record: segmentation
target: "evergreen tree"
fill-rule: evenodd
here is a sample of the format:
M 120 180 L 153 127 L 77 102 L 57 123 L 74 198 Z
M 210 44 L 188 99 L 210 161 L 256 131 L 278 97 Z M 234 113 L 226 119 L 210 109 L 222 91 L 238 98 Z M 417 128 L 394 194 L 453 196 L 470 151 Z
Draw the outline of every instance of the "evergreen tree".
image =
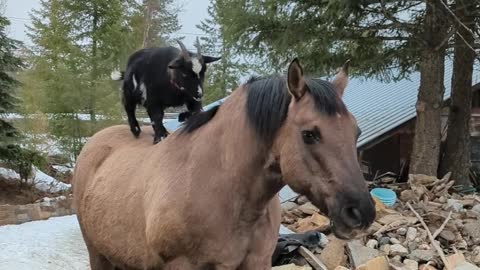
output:
M 172 42 L 170 35 L 181 29 L 178 19 L 179 8 L 175 6 L 174 0 L 143 0 L 139 10 L 138 15 L 141 15 L 141 24 L 138 29 L 143 29 L 142 44 L 143 48 L 149 47 L 164 46 Z
M 221 60 L 216 63 L 209 66 L 206 73 L 205 94 L 204 99 L 206 104 L 213 102 L 228 95 L 228 92 L 233 90 L 238 86 L 240 78 L 246 73 L 247 67 L 245 64 L 241 64 L 239 58 L 235 58 L 234 50 L 231 45 L 226 44 L 223 34 L 222 27 L 218 23 L 218 19 L 216 11 L 217 7 L 216 3 L 212 2 L 208 8 L 208 18 L 203 21 L 196 27 L 206 34 L 200 38 L 200 41 L 202 54 L 213 55 L 221 55 Z
M 11 154 L 12 146 L 17 138 L 18 133 L 11 123 L 1 117 L 2 114 L 14 112 L 17 101 L 18 101 L 15 95 L 16 88 L 18 84 L 17 80 L 13 77 L 13 73 L 22 67 L 22 60 L 15 55 L 15 51 L 20 43 L 8 37 L 6 33 L 6 29 L 10 23 L 5 17 L 0 16 L 0 95 L 0 159 L 3 159 Z
M 455 30 L 455 20 L 450 14 L 449 9 L 455 10 L 455 2 L 448 2 L 444 0 L 410 1 L 372 1 L 368 0 L 310 1 L 289 0 L 283 1 L 252 1 L 216 0 L 219 22 L 223 28 L 227 44 L 237 47 L 240 53 L 252 54 L 261 57 L 274 66 L 284 66 L 291 59 L 298 56 L 308 69 L 319 75 L 327 75 L 349 58 L 352 59 L 353 73 L 385 79 L 400 79 L 406 77 L 410 72 L 420 70 L 421 76 L 417 106 L 417 121 L 410 169 L 412 173 L 437 175 L 441 136 L 440 120 L 443 94 L 444 60 Z M 474 2 L 469 8 L 479 10 L 480 1 L 469 1 Z

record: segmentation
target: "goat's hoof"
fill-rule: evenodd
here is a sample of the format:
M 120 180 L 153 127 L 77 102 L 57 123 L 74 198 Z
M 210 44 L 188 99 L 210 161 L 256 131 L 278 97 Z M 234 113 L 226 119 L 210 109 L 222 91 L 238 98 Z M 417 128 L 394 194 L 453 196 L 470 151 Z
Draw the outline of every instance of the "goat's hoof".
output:
M 153 144 L 156 144 L 161 141 L 167 138 L 168 135 L 170 135 L 167 131 L 163 136 L 155 137 L 154 138 Z
M 138 138 L 141 132 L 141 129 L 138 127 L 136 128 L 131 129 L 131 131 L 135 138 Z
M 178 120 L 179 122 L 183 122 L 187 120 L 191 115 L 191 113 L 189 112 L 183 112 L 178 115 Z

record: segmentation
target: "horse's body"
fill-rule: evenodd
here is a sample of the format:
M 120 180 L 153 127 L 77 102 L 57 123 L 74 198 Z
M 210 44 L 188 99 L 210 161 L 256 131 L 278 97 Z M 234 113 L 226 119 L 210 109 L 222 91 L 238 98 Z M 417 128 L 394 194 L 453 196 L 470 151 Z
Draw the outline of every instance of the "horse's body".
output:
M 293 128 L 288 124 L 290 117 L 295 117 L 295 101 L 283 98 L 278 111 L 279 116 L 272 115 L 277 109 L 269 109 L 270 123 L 280 124 L 286 122 L 284 126 L 272 127 L 270 131 L 285 135 L 269 143 L 259 138 L 267 135 L 252 127 L 252 113 L 244 113 L 247 106 L 264 111 L 264 107 L 249 104 L 253 99 L 243 87 L 236 91 L 218 108 L 200 114 L 189 120 L 181 132 L 176 132 L 157 145 L 151 145 L 150 136 L 143 133 L 138 140 L 131 137 L 127 126 L 110 127 L 94 135 L 84 147 L 78 159 L 74 175 L 74 189 L 75 203 L 82 232 L 89 251 L 92 269 L 198 269 L 233 270 L 269 269 L 280 223 L 280 206 L 276 193 L 288 182 L 295 191 L 306 195 L 318 206 L 326 211 L 335 223 L 334 230 L 338 236 L 349 238 L 352 231 L 365 229 L 372 221 L 374 216 L 374 207 L 363 182 L 351 180 L 346 186 L 338 181 L 336 188 L 343 188 L 342 193 L 323 189 L 335 181 L 332 173 L 325 182 L 299 182 L 306 177 L 312 181 L 313 177 L 304 174 L 312 169 L 321 175 L 312 162 L 306 170 L 297 164 L 298 155 L 286 156 L 284 151 L 290 152 L 293 141 L 303 143 L 292 139 L 286 131 Z M 352 157 L 347 157 L 344 168 L 338 177 L 351 176 L 359 172 L 358 163 L 352 163 Z M 354 145 L 354 127 L 339 126 L 332 126 L 333 131 L 349 133 L 346 137 Z M 356 161 L 354 148 L 343 146 L 335 150 L 338 154 L 351 153 Z M 314 104 L 305 97 L 302 111 Z M 351 121 L 334 115 L 333 121 Z M 287 106 L 290 110 L 287 120 L 282 118 L 286 113 Z M 321 166 L 332 167 L 323 160 Z M 303 175 L 298 175 L 297 170 L 301 170 Z M 311 154 L 304 152 L 305 157 Z

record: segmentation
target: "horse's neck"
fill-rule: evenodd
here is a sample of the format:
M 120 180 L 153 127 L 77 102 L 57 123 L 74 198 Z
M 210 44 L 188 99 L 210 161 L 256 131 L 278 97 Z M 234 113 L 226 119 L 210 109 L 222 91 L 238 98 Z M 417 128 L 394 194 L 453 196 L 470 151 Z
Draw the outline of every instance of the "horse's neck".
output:
M 233 95 L 221 106 L 210 127 L 204 129 L 201 136 L 198 140 L 213 140 L 216 146 L 216 150 L 209 155 L 214 159 L 219 161 L 212 164 L 220 164 L 219 168 L 214 169 L 222 172 L 218 175 L 225 175 L 230 179 L 219 179 L 219 185 L 224 185 L 231 186 L 236 195 L 239 196 L 245 205 L 244 208 L 252 210 L 244 214 L 251 215 L 251 219 L 265 210 L 267 204 L 275 195 L 283 185 L 278 162 L 264 145 L 258 143 L 258 137 L 247 121 L 245 111 L 245 93 L 236 93 Z

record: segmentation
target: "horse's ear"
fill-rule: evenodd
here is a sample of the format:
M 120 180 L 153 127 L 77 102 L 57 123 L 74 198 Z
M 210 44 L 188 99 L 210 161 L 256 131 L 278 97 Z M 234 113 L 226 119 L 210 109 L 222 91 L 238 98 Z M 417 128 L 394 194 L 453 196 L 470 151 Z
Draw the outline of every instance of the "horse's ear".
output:
M 288 81 L 288 89 L 291 95 L 297 100 L 301 98 L 302 98 L 305 93 L 306 89 L 305 88 L 305 80 L 303 76 L 303 70 L 297 58 L 295 58 L 290 64 L 288 70 L 287 83 Z
M 205 64 L 206 64 L 210 63 L 215 62 L 221 59 L 221 57 L 215 57 L 202 55 L 203 60 Z
M 180 58 L 177 58 L 170 62 L 168 66 L 171 69 L 178 69 L 184 66 L 185 62 L 183 57 L 178 57 Z
M 350 60 L 349 58 L 344 64 L 340 70 L 336 75 L 332 83 L 339 96 L 342 97 L 344 93 L 344 91 L 348 83 L 348 71 Z

